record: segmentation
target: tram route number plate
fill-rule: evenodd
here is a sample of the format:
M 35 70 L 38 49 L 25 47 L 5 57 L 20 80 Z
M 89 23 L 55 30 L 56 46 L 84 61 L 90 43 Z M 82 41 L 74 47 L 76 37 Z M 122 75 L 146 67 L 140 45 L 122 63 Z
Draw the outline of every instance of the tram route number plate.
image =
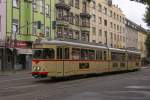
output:
M 79 63 L 79 68 L 82 69 L 88 69 L 89 67 L 89 63 Z

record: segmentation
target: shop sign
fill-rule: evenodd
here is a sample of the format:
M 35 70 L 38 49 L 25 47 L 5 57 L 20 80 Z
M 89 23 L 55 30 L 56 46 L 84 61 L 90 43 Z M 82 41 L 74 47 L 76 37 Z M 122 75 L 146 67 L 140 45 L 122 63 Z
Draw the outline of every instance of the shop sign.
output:
M 15 43 L 15 47 L 22 48 L 27 48 L 32 47 L 32 43 L 30 42 L 18 41 Z

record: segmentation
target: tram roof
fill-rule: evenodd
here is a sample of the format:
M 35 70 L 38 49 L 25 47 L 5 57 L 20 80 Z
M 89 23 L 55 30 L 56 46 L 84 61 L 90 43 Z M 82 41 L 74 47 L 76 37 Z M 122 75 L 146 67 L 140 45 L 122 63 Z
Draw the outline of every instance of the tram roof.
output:
M 135 51 L 127 50 L 127 52 L 132 53 L 141 54 L 141 52 L 139 51 Z
M 108 49 L 108 48 L 104 46 L 94 45 L 81 43 L 73 42 L 63 41 L 54 40 L 50 41 L 42 41 L 41 44 L 49 44 L 62 45 L 68 45 L 73 46 L 86 47 L 95 48 Z

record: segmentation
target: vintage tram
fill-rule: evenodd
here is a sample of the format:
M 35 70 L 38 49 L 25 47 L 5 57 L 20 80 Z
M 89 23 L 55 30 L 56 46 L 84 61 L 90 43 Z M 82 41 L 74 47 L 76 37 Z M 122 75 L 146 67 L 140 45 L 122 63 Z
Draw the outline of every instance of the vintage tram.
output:
M 71 42 L 65 41 L 53 40 L 51 41 L 42 41 L 38 43 L 34 43 L 33 46 L 33 52 L 32 69 L 32 73 L 33 77 L 38 78 L 44 78 L 48 77 L 50 78 L 65 77 L 79 75 L 99 74 L 102 73 L 111 72 L 130 71 L 139 69 L 141 65 L 140 52 L 127 50 L 121 49 L 109 48 L 104 46 L 88 44 Z

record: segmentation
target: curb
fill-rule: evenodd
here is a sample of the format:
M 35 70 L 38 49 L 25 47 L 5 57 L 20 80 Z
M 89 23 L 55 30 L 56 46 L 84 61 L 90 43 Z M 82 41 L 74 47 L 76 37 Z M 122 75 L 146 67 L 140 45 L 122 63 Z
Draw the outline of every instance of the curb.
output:
M 31 74 L 31 72 L 29 71 L 17 71 L 15 72 L 0 72 L 0 76 L 4 76 L 15 75 L 27 74 Z

